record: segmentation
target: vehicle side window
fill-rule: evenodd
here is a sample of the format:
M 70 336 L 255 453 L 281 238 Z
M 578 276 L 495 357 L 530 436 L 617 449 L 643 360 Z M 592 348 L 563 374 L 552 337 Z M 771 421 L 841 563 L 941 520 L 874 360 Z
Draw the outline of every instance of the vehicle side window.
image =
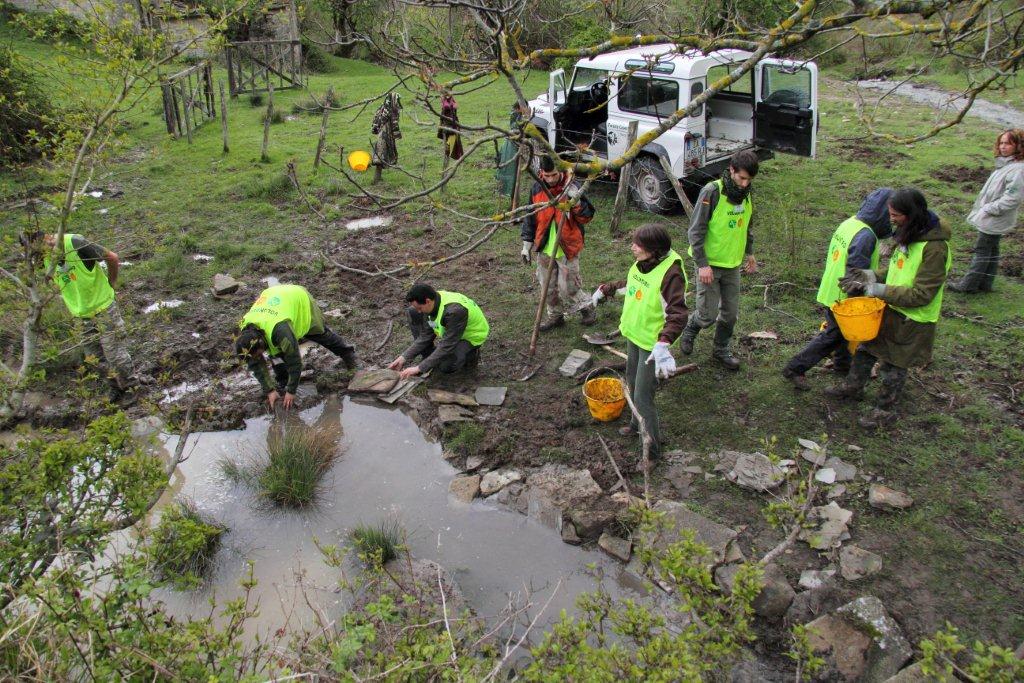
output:
M 701 81 L 695 81 L 690 88 L 690 102 L 703 93 L 704 87 L 704 83 Z M 704 104 L 702 104 L 698 109 L 690 114 L 690 116 L 699 117 L 703 115 Z
M 753 96 L 753 73 L 752 71 L 740 77 L 737 81 L 736 81 L 720 91 L 722 93 L 732 93 L 732 94 Z M 727 75 L 737 65 L 729 64 L 723 64 L 709 67 L 707 74 L 707 82 L 709 86 Z
M 679 92 L 679 82 L 660 79 L 655 79 L 635 74 L 620 77 L 617 99 L 617 103 L 620 110 L 661 117 L 671 116 L 678 108 Z
M 801 108 L 809 108 L 811 103 L 811 85 L 812 75 L 808 69 L 785 69 L 770 64 L 764 66 L 761 87 L 761 100 L 768 104 L 789 105 Z

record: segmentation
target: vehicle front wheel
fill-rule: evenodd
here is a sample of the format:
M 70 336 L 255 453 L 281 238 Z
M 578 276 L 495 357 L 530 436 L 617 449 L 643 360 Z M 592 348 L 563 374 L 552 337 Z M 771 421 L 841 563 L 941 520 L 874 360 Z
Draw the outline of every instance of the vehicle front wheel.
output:
M 634 161 L 631 171 L 630 190 L 633 200 L 641 209 L 658 214 L 668 214 L 678 206 L 678 201 L 671 183 L 657 159 L 650 156 L 645 156 Z

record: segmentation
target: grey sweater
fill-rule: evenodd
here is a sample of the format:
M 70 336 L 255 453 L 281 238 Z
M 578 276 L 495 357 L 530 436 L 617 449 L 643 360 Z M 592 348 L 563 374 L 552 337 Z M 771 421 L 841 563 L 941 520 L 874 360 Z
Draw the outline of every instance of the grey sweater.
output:
M 1024 198 L 1024 161 L 1016 161 L 1006 157 L 1001 157 L 996 159 L 996 168 L 986 181 L 967 218 L 967 222 L 983 233 L 991 235 L 1004 235 L 1013 231 L 1017 223 L 1018 213 Z

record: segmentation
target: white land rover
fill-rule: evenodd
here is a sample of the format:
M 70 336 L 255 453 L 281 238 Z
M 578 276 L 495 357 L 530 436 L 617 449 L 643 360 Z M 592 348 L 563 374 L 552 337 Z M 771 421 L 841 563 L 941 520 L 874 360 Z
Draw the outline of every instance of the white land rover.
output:
M 636 204 L 649 211 L 667 213 L 679 204 L 658 158 L 662 157 L 688 190 L 695 190 L 721 173 L 733 152 L 745 148 L 755 149 L 761 157 L 772 157 L 772 150 L 811 157 L 816 153 L 817 105 L 817 68 L 814 63 L 767 58 L 643 149 L 633 166 L 630 189 Z M 530 101 L 532 120 L 557 151 L 580 151 L 583 158 L 616 158 L 626 151 L 629 122 L 638 121 L 638 136 L 648 132 L 751 56 L 749 52 L 729 48 L 703 55 L 695 50 L 680 54 L 672 44 L 643 46 L 582 59 L 575 65 L 568 89 L 562 68 L 549 74 L 548 92 Z

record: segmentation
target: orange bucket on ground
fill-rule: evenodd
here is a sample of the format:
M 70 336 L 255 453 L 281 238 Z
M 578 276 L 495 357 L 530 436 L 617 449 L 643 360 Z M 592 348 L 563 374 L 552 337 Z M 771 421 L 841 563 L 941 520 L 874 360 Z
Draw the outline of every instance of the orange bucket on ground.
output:
M 623 384 L 622 380 L 616 377 L 599 377 L 586 381 L 583 388 L 583 394 L 586 399 L 591 414 L 595 419 L 605 422 L 617 419 L 621 414 L 626 403 Z
M 850 342 L 864 342 L 872 340 L 877 336 L 881 323 L 885 302 L 875 297 L 852 297 L 834 303 L 831 308 L 844 338 Z

